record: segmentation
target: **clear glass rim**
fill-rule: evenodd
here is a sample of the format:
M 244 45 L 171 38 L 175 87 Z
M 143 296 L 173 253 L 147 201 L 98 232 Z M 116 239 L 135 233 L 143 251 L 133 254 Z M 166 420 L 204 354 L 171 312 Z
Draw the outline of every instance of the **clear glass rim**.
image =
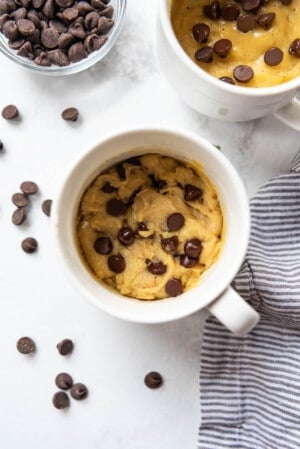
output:
M 81 72 L 91 67 L 102 60 L 111 50 L 119 36 L 121 31 L 126 10 L 127 0 L 119 0 L 119 6 L 115 20 L 115 24 L 109 36 L 109 38 L 105 45 L 98 50 L 92 53 L 86 58 L 78 62 L 63 67 L 55 66 L 45 67 L 39 66 L 30 61 L 25 58 L 18 56 L 15 51 L 10 50 L 6 43 L 4 43 L 4 35 L 0 42 L 0 51 L 11 60 L 14 62 L 30 71 L 44 75 L 55 76 L 60 76 L 69 75 Z

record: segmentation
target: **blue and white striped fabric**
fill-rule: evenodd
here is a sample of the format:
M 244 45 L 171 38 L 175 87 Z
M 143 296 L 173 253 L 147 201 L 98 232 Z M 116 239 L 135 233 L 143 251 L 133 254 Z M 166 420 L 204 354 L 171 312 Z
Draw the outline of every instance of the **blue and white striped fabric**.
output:
M 261 320 L 255 329 L 245 337 L 238 337 L 229 332 L 215 318 L 209 318 L 205 327 L 202 353 L 200 381 L 202 422 L 199 433 L 198 449 L 300 449 L 300 155 L 295 160 L 290 172 L 271 181 L 259 191 L 251 201 L 252 224 L 250 242 L 246 259 L 240 272 L 234 282 L 234 287 L 261 315 Z

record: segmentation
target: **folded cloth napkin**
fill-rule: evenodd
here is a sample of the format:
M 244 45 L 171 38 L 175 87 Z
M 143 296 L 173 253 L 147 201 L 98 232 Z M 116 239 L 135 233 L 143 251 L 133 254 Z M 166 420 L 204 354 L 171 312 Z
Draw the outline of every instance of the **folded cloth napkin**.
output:
M 250 202 L 252 220 L 250 242 L 245 262 L 232 286 L 261 314 L 261 319 L 256 328 L 245 337 L 237 337 L 224 328 L 215 318 L 209 318 L 205 326 L 202 352 L 200 380 L 202 421 L 199 432 L 198 449 L 222 449 L 227 448 L 246 449 L 300 449 L 300 156 L 298 154 L 289 172 L 272 180 L 260 190 Z

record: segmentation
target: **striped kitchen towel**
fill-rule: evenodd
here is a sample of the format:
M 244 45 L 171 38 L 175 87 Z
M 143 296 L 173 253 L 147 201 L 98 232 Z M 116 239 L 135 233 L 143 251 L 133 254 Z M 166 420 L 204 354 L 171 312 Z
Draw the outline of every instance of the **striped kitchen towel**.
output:
M 250 242 L 246 259 L 233 284 L 234 288 L 260 313 L 261 319 L 256 328 L 245 337 L 238 337 L 229 332 L 213 317 L 209 318 L 205 327 L 202 351 L 200 383 L 202 421 L 199 432 L 198 449 L 300 449 L 300 154 L 295 160 L 289 173 L 279 176 L 260 189 L 250 203 L 252 218 Z

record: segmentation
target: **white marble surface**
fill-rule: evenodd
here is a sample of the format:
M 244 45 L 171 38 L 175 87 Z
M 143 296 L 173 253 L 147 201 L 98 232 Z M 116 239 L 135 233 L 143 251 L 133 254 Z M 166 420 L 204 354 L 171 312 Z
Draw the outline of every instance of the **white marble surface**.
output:
M 126 23 L 117 45 L 103 63 L 89 71 L 69 78 L 45 78 L 26 72 L 1 56 L 0 108 L 9 103 L 18 104 L 23 120 L 12 124 L 0 119 L 0 136 L 7 150 L 0 157 L 0 226 L 1 260 L 0 281 L 1 303 L 0 326 L 1 368 L 0 447 L 4 449 L 100 449 L 195 449 L 200 415 L 198 383 L 203 315 L 198 314 L 178 322 L 155 326 L 135 325 L 119 321 L 97 311 L 80 297 L 67 282 L 57 263 L 52 241 L 50 220 L 40 212 L 41 200 L 53 196 L 56 188 L 63 178 L 68 165 L 84 147 L 110 131 L 142 123 L 167 125 L 193 130 L 221 147 L 239 171 L 251 195 L 265 180 L 286 168 L 299 147 L 299 134 L 270 117 L 243 124 L 228 124 L 205 118 L 186 107 L 162 78 L 157 63 L 155 48 L 155 6 L 153 2 L 129 0 Z M 84 381 L 90 387 L 90 397 L 83 403 L 74 403 L 66 413 L 55 410 L 51 404 L 55 375 L 62 370 L 71 373 L 77 381 Z M 16 228 L 9 222 L 13 208 L 9 198 L 24 179 L 36 180 L 42 192 L 34 201 L 27 224 Z M 28 334 L 36 340 L 38 351 L 34 357 L 24 357 L 15 351 L 16 338 Z M 143 374 L 153 369 L 160 371 L 165 379 L 164 388 L 151 392 L 143 386 Z M 58 340 L 65 337 L 74 339 L 76 348 L 72 357 L 66 359 L 58 355 L 55 347 Z M 29 256 L 20 251 L 20 241 L 28 235 L 37 237 L 40 244 L 39 253 Z M 82 117 L 77 124 L 66 123 L 60 117 L 61 110 L 69 106 L 77 106 Z

